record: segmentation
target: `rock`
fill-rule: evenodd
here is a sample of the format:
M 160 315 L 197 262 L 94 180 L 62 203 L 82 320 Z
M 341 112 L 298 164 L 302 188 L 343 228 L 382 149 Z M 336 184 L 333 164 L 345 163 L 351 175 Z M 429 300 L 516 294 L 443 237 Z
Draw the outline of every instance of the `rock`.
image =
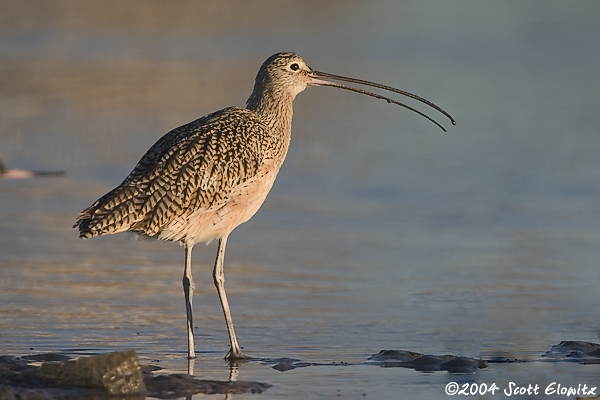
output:
M 145 387 L 139 362 L 136 352 L 131 350 L 126 352 L 115 352 L 102 355 L 83 357 L 67 361 L 43 363 L 36 373 L 40 379 L 52 385 L 99 389 L 105 389 L 112 396 L 126 396 L 145 393 Z
M 0 383 L 17 389 L 18 393 L 17 398 L 23 398 L 26 389 L 32 389 L 45 388 L 71 390 L 75 388 L 88 389 L 111 396 L 123 396 L 142 395 L 146 392 L 140 365 L 135 350 L 127 352 L 117 352 L 101 355 L 82 357 L 71 360 L 44 363 L 39 367 L 28 365 L 18 358 L 4 359 L 0 366 Z M 27 398 L 33 398 L 29 393 Z M 8 393 L 5 398 L 10 398 Z M 46 398 L 45 395 L 38 398 Z
M 443 355 L 439 356 L 431 355 L 426 355 L 416 352 L 401 350 L 382 350 L 378 353 L 373 355 L 369 358 L 375 364 L 385 368 L 399 367 L 410 368 L 423 372 L 446 371 L 453 373 L 473 373 L 482 368 L 486 368 L 487 364 L 483 361 L 465 357 L 459 357 L 451 355 Z

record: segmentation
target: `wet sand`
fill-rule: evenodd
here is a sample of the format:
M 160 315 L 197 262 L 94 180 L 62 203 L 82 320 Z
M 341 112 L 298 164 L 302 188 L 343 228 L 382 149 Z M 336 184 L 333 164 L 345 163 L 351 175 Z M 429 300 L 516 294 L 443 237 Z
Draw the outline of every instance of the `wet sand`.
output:
M 164 375 L 187 372 L 184 301 L 181 288 L 183 249 L 172 243 L 138 241 L 124 234 L 81 241 L 71 227 L 78 213 L 124 178 L 144 152 L 166 131 L 224 106 L 245 104 L 258 68 L 268 55 L 285 49 L 299 52 L 314 69 L 372 80 L 414 92 L 446 108 L 459 122 L 445 134 L 421 117 L 377 100 L 328 88 L 311 88 L 296 99 L 291 152 L 261 212 L 231 235 L 225 264 L 226 283 L 239 340 L 246 354 L 280 363 L 251 362 L 240 365 L 238 379 L 272 385 L 260 398 L 443 398 L 448 382 L 508 385 L 558 382 L 569 387 L 597 382 L 598 364 L 536 361 L 561 341 L 599 342 L 596 318 L 600 215 L 599 55 L 593 51 L 600 29 L 594 17 L 600 10 L 590 2 L 575 8 L 557 1 L 484 5 L 468 1 L 427 5 L 418 2 L 367 4 L 262 2 L 254 8 L 234 1 L 207 8 L 195 2 L 181 2 L 176 9 L 160 2 L 147 1 L 136 18 L 130 17 L 134 2 L 108 2 L 101 8 L 59 0 L 50 3 L 2 1 L 0 48 L 0 158 L 7 168 L 31 171 L 66 171 L 63 177 L 0 180 L 0 355 L 17 356 L 56 353 L 70 357 L 136 350 L 142 365 L 157 364 Z M 227 333 L 210 275 L 216 247 L 197 246 L 194 253 L 196 360 L 193 374 L 200 379 L 229 380 Z M 369 358 L 383 350 L 401 350 L 435 356 L 450 355 L 489 362 L 487 368 L 464 374 L 418 372 L 411 368 L 382 368 L 369 364 Z M 236 400 L 256 395 L 234 394 Z

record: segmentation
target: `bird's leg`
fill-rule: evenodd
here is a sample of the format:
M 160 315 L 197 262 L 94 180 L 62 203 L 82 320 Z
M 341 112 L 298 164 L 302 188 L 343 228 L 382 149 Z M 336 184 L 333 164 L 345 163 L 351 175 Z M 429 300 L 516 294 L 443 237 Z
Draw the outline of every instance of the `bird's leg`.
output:
M 185 265 L 183 279 L 183 287 L 186 306 L 187 322 L 188 346 L 188 359 L 193 359 L 195 356 L 193 330 L 192 302 L 195 285 L 193 279 L 191 267 L 192 261 L 192 253 L 193 245 L 185 244 Z
M 230 351 L 226 355 L 225 359 L 230 360 L 237 360 L 246 358 L 243 354 L 237 341 L 235 333 L 231 314 L 225 290 L 224 283 L 225 279 L 224 274 L 224 257 L 227 240 L 227 235 L 219 240 L 218 252 L 213 273 L 213 278 L 221 303 L 229 335 L 231 347 Z

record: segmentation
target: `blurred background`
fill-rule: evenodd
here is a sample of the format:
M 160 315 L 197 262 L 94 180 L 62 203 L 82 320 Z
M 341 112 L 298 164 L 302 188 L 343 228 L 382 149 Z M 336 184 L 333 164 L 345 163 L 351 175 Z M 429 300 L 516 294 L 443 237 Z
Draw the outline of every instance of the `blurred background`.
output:
M 63 178 L 0 181 L 0 350 L 11 355 L 45 350 L 75 353 L 135 348 L 145 360 L 159 360 L 173 370 L 184 370 L 185 314 L 181 290 L 184 249 L 170 243 L 129 240 L 124 234 L 81 241 L 71 227 L 80 211 L 123 180 L 146 150 L 167 131 L 225 106 L 244 106 L 260 64 L 275 51 L 295 51 L 317 70 L 374 81 L 418 94 L 440 105 L 458 121 L 456 127 L 424 105 L 410 103 L 445 125 L 447 134 L 419 115 L 368 97 L 331 88 L 311 88 L 296 98 L 291 151 L 261 212 L 230 236 L 225 272 L 239 340 L 249 354 L 274 357 L 291 356 L 314 361 L 360 361 L 384 348 L 479 357 L 536 358 L 561 340 L 597 341 L 600 330 L 596 318 L 600 215 L 600 50 L 600 3 L 593 1 L 564 2 L 556 0 L 481 2 L 471 0 L 443 1 L 154 1 L 0 0 L 0 158 L 7 168 L 66 171 Z M 197 245 L 194 253 L 196 341 L 210 362 L 205 372 L 212 373 L 227 350 L 227 336 L 210 274 L 216 248 Z M 357 374 L 377 374 L 383 395 L 400 383 L 397 376 L 373 367 Z M 344 371 L 335 370 L 346 388 L 364 389 Z M 425 394 L 411 373 L 402 372 L 416 394 Z M 576 381 L 592 369 L 561 371 Z M 314 384 L 320 394 L 333 389 L 324 382 Z M 275 378 L 262 370 L 255 374 L 270 383 Z M 280 384 L 288 394 L 289 382 Z

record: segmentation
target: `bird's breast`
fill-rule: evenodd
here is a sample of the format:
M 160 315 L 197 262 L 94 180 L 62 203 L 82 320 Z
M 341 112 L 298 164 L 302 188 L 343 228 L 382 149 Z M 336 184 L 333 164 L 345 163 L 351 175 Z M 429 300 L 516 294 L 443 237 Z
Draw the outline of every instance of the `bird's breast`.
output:
M 188 243 L 209 242 L 213 240 L 227 236 L 238 226 L 247 221 L 260 209 L 275 181 L 280 165 L 272 159 L 266 159 L 255 175 L 232 189 L 226 202 L 216 209 L 205 211 L 199 211 L 176 220 L 161 232 L 160 238 L 169 240 L 180 241 Z

